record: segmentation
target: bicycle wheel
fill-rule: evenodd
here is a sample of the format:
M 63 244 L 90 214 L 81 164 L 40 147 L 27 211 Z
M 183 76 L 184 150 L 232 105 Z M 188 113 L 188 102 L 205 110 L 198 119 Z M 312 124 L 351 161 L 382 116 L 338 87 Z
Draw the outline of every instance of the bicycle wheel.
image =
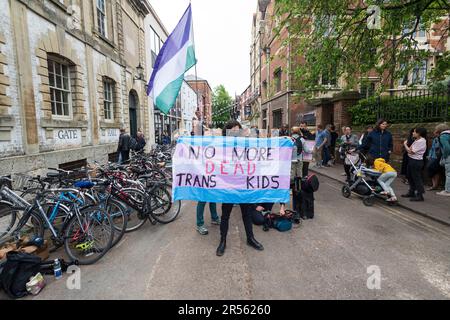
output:
M 24 213 L 18 223 L 13 233 L 14 234 L 21 238 L 25 237 L 30 239 L 37 238 L 44 238 L 45 223 L 39 212 L 35 208 L 32 212 L 27 214 L 27 218 L 25 222 Z
M 146 222 L 146 218 L 143 214 L 143 207 L 146 194 L 140 190 L 132 188 L 125 188 L 120 191 L 129 197 L 129 202 L 135 204 L 134 208 L 124 202 L 121 201 L 127 208 L 126 212 L 128 216 L 127 226 L 126 228 L 126 232 L 131 232 L 136 230 L 143 226 Z
M 153 218 L 157 221 L 164 224 L 170 223 L 176 219 L 180 211 L 181 207 L 181 201 L 172 202 L 171 187 L 170 185 L 163 185 L 152 192 L 150 196 L 151 200 L 151 206 L 150 213 Z
M 76 260 L 81 265 L 87 265 L 95 263 L 104 256 L 111 246 L 114 235 L 114 229 L 112 225 L 112 220 L 105 210 L 98 206 L 84 208 L 79 215 L 72 216 L 67 224 L 64 234 L 64 243 L 65 251 L 72 260 Z
M 13 209 L 10 204 L 6 202 L 0 201 L 0 239 L 9 234 L 15 223 L 17 214 L 16 210 Z
M 106 212 L 111 216 L 112 223 L 114 230 L 114 237 L 112 242 L 111 247 L 114 247 L 122 238 L 127 228 L 128 216 L 126 212 L 126 207 L 120 202 L 113 199 L 109 199 L 106 205 Z

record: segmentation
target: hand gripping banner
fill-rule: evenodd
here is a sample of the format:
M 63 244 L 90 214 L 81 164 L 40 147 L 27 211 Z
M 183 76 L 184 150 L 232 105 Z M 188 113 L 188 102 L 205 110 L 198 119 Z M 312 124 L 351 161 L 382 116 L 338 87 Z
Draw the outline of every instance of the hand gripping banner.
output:
M 173 157 L 173 200 L 189 200 L 220 203 L 286 203 L 290 201 L 290 173 L 293 143 L 289 137 L 275 138 L 259 138 L 214 136 L 179 137 Z

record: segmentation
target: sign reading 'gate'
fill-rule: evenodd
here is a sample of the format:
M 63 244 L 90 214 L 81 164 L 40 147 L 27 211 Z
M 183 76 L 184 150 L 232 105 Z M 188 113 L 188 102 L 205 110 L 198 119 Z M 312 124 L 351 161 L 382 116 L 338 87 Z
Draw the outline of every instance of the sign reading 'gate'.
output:
M 224 203 L 250 203 L 289 202 L 290 194 L 290 172 L 293 142 L 288 138 L 259 138 L 237 137 L 218 137 L 214 136 L 204 137 L 197 136 L 193 137 L 179 137 L 173 158 L 173 200 L 189 200 Z

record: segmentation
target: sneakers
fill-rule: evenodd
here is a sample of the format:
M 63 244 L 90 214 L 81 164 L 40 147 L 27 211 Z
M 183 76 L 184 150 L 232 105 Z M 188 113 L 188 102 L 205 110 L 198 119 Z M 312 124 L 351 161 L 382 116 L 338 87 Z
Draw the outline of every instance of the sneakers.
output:
M 207 235 L 208 233 L 208 231 L 206 227 L 202 225 L 203 226 L 197 226 L 196 229 L 201 235 Z
M 450 196 L 450 192 L 449 192 L 445 190 L 444 190 L 440 192 L 435 193 L 438 195 L 441 196 Z
M 220 225 L 221 223 L 221 219 L 219 218 L 215 219 L 217 220 L 212 220 L 211 223 L 213 225 Z

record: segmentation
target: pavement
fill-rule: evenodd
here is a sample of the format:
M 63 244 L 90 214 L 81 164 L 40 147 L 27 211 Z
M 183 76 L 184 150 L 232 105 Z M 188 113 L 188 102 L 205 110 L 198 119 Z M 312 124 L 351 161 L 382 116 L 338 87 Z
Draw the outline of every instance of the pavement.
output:
M 398 199 L 398 206 L 409 210 L 415 213 L 449 226 L 450 226 L 450 197 L 438 196 L 435 191 L 426 191 L 424 196 L 425 200 L 424 202 L 412 202 L 407 198 L 402 198 L 401 195 L 408 193 L 409 187 L 408 185 L 403 183 L 401 179 L 397 178 L 392 185 Z M 323 176 L 330 178 L 339 182 L 345 184 L 344 168 L 342 164 L 336 164 L 331 167 L 319 168 L 311 165 L 309 170 Z
M 450 228 L 399 207 L 388 207 L 381 203 L 367 208 L 355 196 L 348 199 L 342 198 L 340 183 L 325 177 L 319 177 L 321 183 L 319 191 L 315 195 L 315 217 L 311 220 L 305 220 L 301 226 L 286 232 L 270 231 L 264 232 L 261 227 L 254 227 L 255 238 L 265 246 L 264 251 L 258 251 L 246 245 L 245 234 L 239 207 L 233 208 L 225 256 L 217 257 L 215 253 L 219 240 L 219 227 L 210 224 L 209 210 L 205 212 L 205 222 L 210 234 L 202 236 L 195 231 L 195 203 L 183 202 L 180 216 L 172 223 L 165 225 L 152 225 L 148 223 L 138 230 L 125 235 L 122 241 L 94 265 L 81 267 L 80 275 L 81 285 L 79 289 L 68 289 L 69 277 L 66 273 L 62 279 L 56 280 L 51 276 L 44 276 L 48 284 L 39 295 L 24 298 L 31 300 L 55 299 L 74 300 L 113 299 L 185 299 L 189 300 L 208 299 L 441 299 L 450 299 L 450 246 Z M 56 252 L 53 256 L 63 256 L 63 252 Z

